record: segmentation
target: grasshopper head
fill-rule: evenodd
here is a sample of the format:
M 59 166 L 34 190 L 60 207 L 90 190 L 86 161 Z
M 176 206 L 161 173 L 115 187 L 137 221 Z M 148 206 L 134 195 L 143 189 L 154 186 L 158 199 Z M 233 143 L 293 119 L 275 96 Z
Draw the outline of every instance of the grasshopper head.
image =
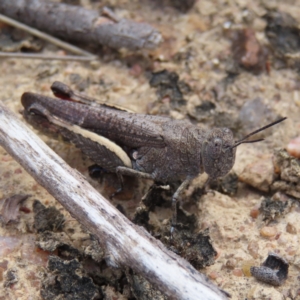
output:
M 232 131 L 227 128 L 218 128 L 211 130 L 202 145 L 202 160 L 204 171 L 208 174 L 211 179 L 216 179 L 225 175 L 230 171 L 234 164 L 235 160 L 236 147 L 244 143 L 253 143 L 258 142 L 264 139 L 246 140 L 251 136 L 266 129 L 275 125 L 285 120 L 286 116 L 278 120 L 256 130 L 248 134 L 238 141 L 234 141 Z
M 202 146 L 202 160 L 204 171 L 208 174 L 211 179 L 216 179 L 225 175 L 230 171 L 234 164 L 235 158 L 236 148 L 232 146 L 236 143 L 234 142 L 232 131 L 227 128 L 217 128 L 210 131 Z

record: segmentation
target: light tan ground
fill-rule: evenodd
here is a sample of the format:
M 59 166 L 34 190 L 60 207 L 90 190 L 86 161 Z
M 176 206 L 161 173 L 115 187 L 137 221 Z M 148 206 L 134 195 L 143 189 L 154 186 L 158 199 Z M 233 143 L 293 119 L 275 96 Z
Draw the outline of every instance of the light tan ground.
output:
M 210 276 L 216 284 L 232 294 L 232 299 L 296 299 L 299 287 L 299 247 L 300 227 L 299 223 L 300 211 L 296 208 L 273 224 L 279 234 L 276 238 L 267 239 L 260 236 L 260 229 L 264 226 L 261 221 L 251 218 L 250 210 L 259 204 L 263 193 L 240 184 L 237 196 L 206 195 L 200 202 L 199 223 L 211 226 L 211 238 L 220 255 L 215 264 L 201 271 Z M 300 21 L 300 1 L 266 1 L 254 0 L 250 2 L 242 0 L 230 1 L 199 0 L 188 14 L 181 14 L 172 8 L 165 8 L 155 1 L 112 1 L 105 1 L 119 7 L 118 13 L 126 17 L 150 22 L 163 32 L 166 42 L 158 49 L 152 52 L 154 70 L 168 69 L 175 72 L 193 88 L 193 92 L 185 98 L 203 97 L 203 90 L 208 91 L 225 76 L 225 64 L 230 51 L 230 43 L 222 33 L 222 25 L 227 21 L 243 24 L 243 16 L 248 9 L 253 17 L 252 23 L 262 44 L 266 42 L 263 31 L 265 24 L 261 17 L 266 12 L 264 3 L 290 13 Z M 0 99 L 11 109 L 17 113 L 21 109 L 20 98 L 23 92 L 30 91 L 50 95 L 50 86 L 53 81 L 59 80 L 69 84 L 71 74 L 80 74 L 82 79 L 89 79 L 91 84 L 85 91 L 88 95 L 126 107 L 141 113 L 146 113 L 156 99 L 155 90 L 149 86 L 148 80 L 143 73 L 137 77 L 132 74 L 139 64 L 138 59 L 130 69 L 120 55 L 119 58 L 90 63 L 5 59 L 0 60 Z M 229 88 L 227 92 L 239 107 L 248 100 L 260 97 L 270 106 L 275 113 L 290 118 L 283 124 L 277 127 L 268 138 L 266 142 L 252 145 L 243 145 L 238 148 L 234 170 L 239 174 L 249 162 L 254 161 L 263 154 L 272 154 L 274 147 L 285 147 L 288 141 L 300 133 L 300 122 L 299 91 L 295 87 L 300 78 L 295 71 L 288 69 L 276 70 L 271 68 L 271 74 L 264 73 L 258 76 L 244 71 Z M 34 246 L 35 236 L 32 232 L 32 219 L 33 215 L 32 211 L 28 214 L 21 212 L 19 224 L 0 227 L 0 286 L 4 281 L 1 276 L 6 269 L 17 268 L 19 282 L 11 288 L 0 288 L 0 299 L 39 299 L 39 273 L 47 261 L 47 253 L 40 254 Z M 49 194 L 34 181 L 4 150 L 0 148 L 0 194 L 2 198 L 15 193 L 27 193 L 33 195 L 23 205 L 31 209 L 33 199 L 38 199 L 44 204 L 55 205 L 62 210 L 73 227 L 79 226 Z M 268 251 L 276 251 L 290 262 L 289 278 L 283 286 L 275 288 L 259 282 L 239 272 L 245 260 L 253 260 L 257 266 L 266 258 Z M 89 163 L 76 148 L 42 137 L 51 147 L 71 165 L 88 176 L 86 169 Z M 176 52 L 187 53 L 188 49 L 192 53 L 187 63 L 176 63 L 171 58 Z M 248 245 L 255 242 L 258 248 L 256 259 L 250 254 Z M 290 234 L 285 230 L 288 222 L 296 226 L 297 234 Z M 127 202 L 126 206 L 133 207 L 137 200 Z M 233 269 L 227 268 L 226 263 L 231 259 Z M 89 181 L 100 190 L 98 183 L 90 179 Z M 171 112 L 176 117 L 181 117 L 179 112 Z M 135 200 L 143 193 L 136 192 Z M 58 51 L 52 47 L 46 51 Z M 222 103 L 218 103 L 218 109 L 222 109 Z M 217 65 L 213 59 L 219 59 Z M 99 85 L 102 80 L 105 84 Z

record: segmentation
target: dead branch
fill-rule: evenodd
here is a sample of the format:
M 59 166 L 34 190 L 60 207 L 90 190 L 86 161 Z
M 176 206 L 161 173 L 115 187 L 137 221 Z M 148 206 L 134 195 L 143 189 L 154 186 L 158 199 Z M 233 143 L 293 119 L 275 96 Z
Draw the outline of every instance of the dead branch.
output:
M 64 206 L 71 214 L 75 218 L 95 235 L 106 250 L 113 266 L 127 266 L 143 276 L 171 299 L 209 299 L 213 300 L 226 299 L 224 294 L 186 261 L 168 250 L 158 241 L 142 228 L 133 224 L 117 210 L 87 182 L 81 174 L 69 166 L 43 142 L 24 124 L 0 102 L 0 143 L 24 168 L 29 174 Z
M 120 48 L 124 47 L 132 50 L 144 48 L 154 49 L 162 40 L 161 34 L 155 29 L 147 23 L 138 23 L 130 20 L 118 18 L 111 10 L 104 9 L 101 16 L 96 10 L 91 10 L 76 6 L 60 3 L 52 3 L 47 1 L 37 0 L 5 0 L 0 2 L 0 13 L 58 37 L 83 44 L 104 45 L 114 48 Z

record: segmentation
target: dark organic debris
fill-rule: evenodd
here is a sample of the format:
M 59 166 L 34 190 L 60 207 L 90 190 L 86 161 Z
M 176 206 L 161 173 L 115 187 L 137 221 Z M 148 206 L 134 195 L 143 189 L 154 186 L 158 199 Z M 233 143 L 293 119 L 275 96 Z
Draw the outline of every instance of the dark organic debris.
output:
M 132 220 L 132 222 L 147 229 L 148 231 L 152 231 L 153 230 L 153 226 L 150 224 L 149 223 L 150 218 L 149 215 L 149 209 L 143 205 L 144 206 L 139 206 L 136 210 L 134 216 Z
M 48 207 L 46 208 L 40 201 L 36 200 L 35 200 L 33 204 L 33 210 L 35 214 L 34 219 L 34 227 L 37 232 L 50 231 L 59 231 L 62 229 L 65 219 L 63 215 L 54 207 Z
M 171 0 L 172 5 L 180 11 L 184 13 L 186 12 L 193 7 L 194 3 L 197 1 L 195 0 Z
M 100 166 L 96 164 L 92 165 L 88 167 L 89 176 L 94 179 L 98 179 L 102 177 L 103 175 L 107 173 L 107 171 L 103 168 Z
M 230 173 L 226 175 L 226 176 L 215 182 L 211 182 L 210 185 L 211 188 L 216 190 L 227 195 L 233 196 L 234 195 L 237 193 L 238 183 L 238 177 L 236 173 L 234 172 L 230 172 Z
M 153 211 L 156 206 L 162 207 L 166 207 L 171 208 L 171 198 L 173 194 L 176 190 L 176 184 L 166 185 L 168 186 L 159 185 L 158 183 L 154 183 L 149 189 L 142 199 L 142 205 L 137 208 L 133 217 L 132 221 L 136 224 L 144 227 L 150 232 L 155 230 L 154 226 L 149 223 L 150 219 L 149 215 L 150 211 Z
M 289 265 L 287 261 L 286 260 L 275 253 L 269 253 L 269 254 L 266 260 L 262 265 L 261 267 L 251 267 L 250 270 L 251 273 L 256 279 L 272 285 L 274 286 L 278 286 L 282 285 L 287 278 Z
M 162 243 L 163 242 L 173 251 L 184 258 L 188 261 L 197 269 L 203 268 L 213 264 L 215 260 L 217 253 L 212 244 L 209 234 L 209 230 L 208 229 L 196 234 L 191 232 L 190 230 L 176 230 L 173 234 L 172 239 L 168 239 L 166 234 L 162 239 Z
M 37 241 L 37 246 L 44 250 L 52 252 L 56 250 L 58 248 L 64 245 L 69 245 L 69 246 L 73 245 L 68 236 L 63 232 L 58 232 L 44 231 L 39 234 Z
M 142 201 L 145 206 L 151 211 L 156 207 L 154 206 L 167 207 L 171 207 L 171 198 L 175 191 L 176 191 L 178 183 L 172 183 L 168 185 L 161 185 L 157 183 L 154 183 L 149 189 L 147 193 L 143 196 Z
M 19 207 L 21 203 L 27 199 L 30 195 L 26 195 L 18 194 L 1 200 L 0 205 L 0 218 L 5 225 L 12 221 L 17 221 L 19 217 Z
M 52 252 L 56 250 L 58 254 L 61 258 L 68 259 L 68 260 L 80 257 L 83 255 L 82 250 L 81 248 L 76 247 L 66 234 L 63 232 L 59 232 L 43 231 L 38 235 L 37 244 L 43 250 Z
M 84 274 L 82 267 L 78 260 L 74 259 L 70 261 L 65 261 L 60 258 L 56 256 L 50 256 L 47 267 L 48 271 L 45 278 L 42 282 L 41 293 L 43 299 L 48 300 L 58 299 L 75 300 L 90 300 L 99 298 L 99 288 L 93 283 L 92 279 Z
M 238 77 L 238 73 L 233 73 L 228 70 L 227 75 L 217 83 L 217 84 L 212 90 L 215 96 L 216 100 L 221 101 L 222 99 L 226 99 L 227 95 L 226 96 L 226 91 L 229 86 L 234 83 L 235 79 Z
M 38 236 L 37 242 L 37 246 L 46 251 L 52 252 L 56 250 L 60 257 L 67 259 L 71 260 L 70 259 L 86 257 L 91 257 L 94 261 L 99 262 L 103 260 L 104 256 L 104 251 L 97 240 L 92 236 L 88 239 L 85 239 L 84 243 L 80 247 L 76 246 L 66 233 L 61 232 L 42 231 Z
M 187 110 L 188 108 L 188 114 L 195 119 L 200 122 L 206 121 L 212 116 L 215 111 L 216 107 L 216 104 L 211 101 L 207 100 L 200 100 L 199 103 L 192 103 L 192 101 L 191 100 L 188 104 Z
M 263 218 L 263 220 L 268 222 L 272 221 L 278 217 L 283 215 L 286 211 L 287 208 L 289 204 L 289 201 L 285 201 L 285 202 L 271 198 L 265 198 L 262 202 L 260 207 L 259 209 L 262 214 Z
M 209 236 L 208 229 L 199 233 L 194 233 L 197 226 L 197 219 L 196 215 L 188 212 L 178 205 L 177 212 L 177 221 L 176 228 L 171 239 L 170 234 L 170 226 L 163 225 L 158 227 L 150 224 L 149 212 L 154 210 L 155 206 L 171 207 L 171 200 L 174 190 L 176 190 L 176 184 L 172 184 L 169 186 L 161 186 L 155 183 L 149 190 L 142 200 L 143 205 L 136 210 L 133 222 L 139 225 L 143 226 L 162 242 L 171 250 L 184 258 L 192 264 L 197 269 L 213 264 L 215 258 L 217 253 L 213 246 Z
M 152 285 L 145 279 L 141 276 L 131 271 L 127 272 L 126 271 L 126 275 L 127 279 L 131 286 L 131 290 L 136 299 L 143 300 L 166 300 L 170 298 L 166 296 L 165 296 L 156 288 Z
M 267 55 L 268 55 L 266 48 L 260 45 L 259 41 L 256 39 L 254 30 L 250 28 L 243 28 L 245 29 L 233 31 L 231 34 L 232 36 L 232 45 L 231 47 L 234 61 L 241 67 L 256 74 L 261 72 L 265 70 L 266 68 Z
M 197 218 L 195 214 L 187 212 L 183 208 L 179 206 L 177 210 L 177 226 L 179 229 L 180 230 L 187 230 L 191 232 L 193 232 L 197 226 Z
M 105 252 L 103 248 L 102 248 L 97 239 L 93 236 L 90 236 L 91 239 L 87 246 L 84 249 L 84 253 L 86 256 L 90 256 L 94 261 L 99 262 L 103 260 L 105 256 Z
M 290 14 L 276 11 L 277 12 L 271 12 L 267 13 L 264 17 L 267 21 L 267 25 L 265 31 L 271 45 L 276 53 L 277 54 L 282 56 L 288 53 L 294 53 L 300 51 L 300 31 L 299 26 L 297 22 Z
M 17 270 L 13 268 L 9 269 L 4 273 L 4 280 L 5 278 L 4 285 L 5 287 L 9 287 L 14 284 L 18 282 L 19 278 L 18 280 Z
M 179 81 L 179 75 L 174 72 L 170 72 L 166 70 L 163 70 L 158 72 L 153 73 L 150 82 L 150 87 L 157 87 L 157 93 L 159 100 L 161 100 L 166 97 L 169 97 L 173 108 L 179 108 L 187 103 L 183 96 L 184 93 L 188 93 L 191 89 L 187 84 L 182 81 Z
M 274 151 L 273 161 L 274 167 L 274 171 L 277 176 L 276 180 L 272 183 L 271 190 L 274 191 L 280 191 L 298 199 L 300 199 L 300 176 L 299 178 L 300 170 L 300 160 L 296 158 L 289 155 L 287 151 L 283 149 Z

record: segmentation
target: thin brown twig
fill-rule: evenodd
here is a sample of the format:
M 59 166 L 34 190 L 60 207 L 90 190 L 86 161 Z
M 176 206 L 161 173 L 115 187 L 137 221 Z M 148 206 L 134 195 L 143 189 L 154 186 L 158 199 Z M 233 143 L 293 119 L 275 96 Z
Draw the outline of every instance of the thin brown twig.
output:
M 40 54 L 34 53 L 30 53 L 12 52 L 14 53 L 8 52 L 4 52 L 0 51 L 0 58 L 13 58 L 30 59 L 49 60 L 53 60 L 74 61 L 90 61 L 97 60 L 97 56 L 86 56 L 60 55 Z
M 96 58 L 96 56 L 89 52 L 81 49 L 66 42 L 62 41 L 61 40 L 43 32 L 22 23 L 6 16 L 0 14 L 0 21 L 19 29 L 23 30 L 33 35 L 53 44 L 70 52 L 76 54 L 89 57 Z

